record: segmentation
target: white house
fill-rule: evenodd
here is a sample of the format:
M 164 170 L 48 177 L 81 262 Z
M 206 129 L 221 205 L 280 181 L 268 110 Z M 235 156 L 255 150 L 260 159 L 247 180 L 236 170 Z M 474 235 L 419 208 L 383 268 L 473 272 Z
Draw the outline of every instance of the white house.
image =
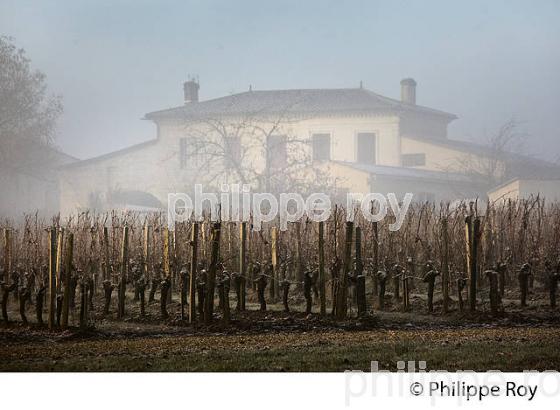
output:
M 300 164 L 300 176 L 312 182 L 319 169 L 337 191 L 414 193 L 418 200 L 451 200 L 465 197 L 486 196 L 488 181 L 482 168 L 477 177 L 465 169 L 465 164 L 479 164 L 495 160 L 483 146 L 447 139 L 447 127 L 456 115 L 416 104 L 416 82 L 412 79 L 401 80 L 401 100 L 396 100 L 382 96 L 364 88 L 332 89 L 255 90 L 204 101 L 198 99 L 199 84 L 193 81 L 184 83 L 184 105 L 146 114 L 144 118 L 157 124 L 156 139 L 112 153 L 66 165 L 60 171 L 60 194 L 63 213 L 92 207 L 100 209 L 125 206 L 164 207 L 169 192 L 188 192 L 196 181 L 215 191 L 224 182 L 246 182 L 262 190 L 268 187 L 271 181 L 285 182 L 293 176 L 290 172 L 296 163 Z M 494 172 L 506 173 L 507 163 L 501 159 Z M 304 172 L 301 166 L 304 162 L 309 166 Z

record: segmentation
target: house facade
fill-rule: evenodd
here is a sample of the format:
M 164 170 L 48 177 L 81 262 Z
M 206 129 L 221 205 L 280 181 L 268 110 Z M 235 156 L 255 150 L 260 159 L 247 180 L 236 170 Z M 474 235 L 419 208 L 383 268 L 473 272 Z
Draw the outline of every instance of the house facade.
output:
M 499 204 L 509 201 L 526 200 L 539 197 L 546 198 L 549 202 L 556 201 L 560 201 L 560 179 L 528 179 L 514 178 L 503 183 L 497 186 L 488 192 L 488 197 L 491 203 Z
M 345 192 L 414 193 L 417 200 L 441 201 L 487 195 L 484 183 L 465 172 L 464 163 L 484 163 L 485 151 L 478 146 L 447 139 L 447 127 L 455 115 L 416 104 L 416 82 L 411 79 L 401 80 L 401 100 L 384 97 L 364 88 L 254 91 L 199 102 L 197 82 L 189 81 L 184 84 L 184 105 L 150 113 L 144 117 L 157 125 L 156 139 L 108 154 L 73 163 L 61 168 L 59 182 L 61 210 L 63 214 L 86 208 L 107 209 L 115 207 L 165 207 L 169 192 L 190 192 L 195 183 L 201 183 L 207 191 L 217 191 L 222 183 L 248 183 L 258 190 L 265 190 L 275 183 L 284 183 L 284 189 L 302 185 L 286 184 L 288 180 L 306 179 L 312 186 L 319 170 L 329 189 Z
M 59 191 L 58 174 L 58 168 L 79 160 L 52 147 L 42 145 L 37 147 L 33 146 L 26 154 L 25 160 L 17 166 L 0 164 L 0 189 L 2 193 L 0 200 L 0 216 L 11 218 L 20 218 L 25 214 L 38 212 L 40 216 L 51 216 L 57 213 L 61 206 L 60 201 L 63 194 Z

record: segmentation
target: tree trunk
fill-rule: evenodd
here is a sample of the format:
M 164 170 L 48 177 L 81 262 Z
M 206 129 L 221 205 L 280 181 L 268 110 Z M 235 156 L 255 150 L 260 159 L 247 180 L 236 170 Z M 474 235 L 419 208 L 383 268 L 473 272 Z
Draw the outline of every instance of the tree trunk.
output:
M 9 285 L 2 284 L 2 315 L 3 319 L 6 324 L 10 321 L 8 316 L 7 309 L 8 300 L 10 292 L 14 291 L 16 288 L 16 284 L 12 283 L 13 284 Z
M 157 291 L 159 281 L 154 278 L 152 278 L 151 283 L 149 294 L 148 303 L 156 301 L 155 300 L 155 295 Z
M 283 292 L 283 296 L 282 300 L 283 300 L 284 311 L 287 313 L 291 312 L 290 311 L 288 303 L 288 299 L 289 293 L 290 283 L 288 280 L 284 280 L 281 284 Z
M 36 295 L 36 299 L 35 304 L 37 321 L 39 325 L 44 325 L 42 313 L 43 315 L 43 312 L 44 300 L 46 291 L 46 287 L 45 286 L 41 286 L 38 291 Z
M 161 315 L 163 319 L 167 319 L 169 316 L 167 309 L 167 303 L 168 299 L 167 295 L 170 289 L 170 281 L 168 277 L 167 277 L 162 280 L 161 285 L 160 307 L 161 311 Z
M 20 288 L 19 303 L 19 310 L 22 321 L 24 326 L 27 326 L 28 322 L 26 315 L 26 303 L 30 297 L 30 291 L 26 288 L 22 288 L 21 290 Z
M 105 280 L 104 282 L 103 280 L 104 298 L 105 302 L 104 305 L 104 309 L 103 311 L 104 315 L 108 315 L 110 310 L 111 299 L 113 290 L 114 290 L 114 285 L 111 284 L 110 280 Z

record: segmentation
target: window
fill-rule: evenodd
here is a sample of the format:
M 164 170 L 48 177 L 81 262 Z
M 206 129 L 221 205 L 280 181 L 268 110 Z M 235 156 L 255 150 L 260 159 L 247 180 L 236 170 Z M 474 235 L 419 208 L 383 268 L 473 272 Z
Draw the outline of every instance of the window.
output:
M 426 163 L 426 158 L 424 153 L 415 153 L 411 154 L 403 154 L 402 157 L 402 165 L 403 167 L 407 167 L 424 166 Z
M 376 137 L 374 133 L 357 133 L 357 162 L 367 164 L 376 164 Z
M 182 169 L 186 168 L 187 164 L 188 155 L 187 146 L 187 138 L 180 138 L 179 141 L 180 145 L 179 154 L 180 164 L 180 168 Z
M 268 167 L 273 168 L 279 168 L 283 167 L 287 165 L 287 137 L 284 135 L 267 135 L 267 163 Z
M 229 167 L 234 167 L 239 165 L 242 159 L 241 142 L 240 136 L 236 135 L 230 135 L 225 138 L 225 147 L 224 147 L 227 160 Z
M 325 133 L 312 134 L 312 151 L 313 159 L 318 161 L 323 160 L 330 160 L 330 144 L 331 138 L 329 133 Z

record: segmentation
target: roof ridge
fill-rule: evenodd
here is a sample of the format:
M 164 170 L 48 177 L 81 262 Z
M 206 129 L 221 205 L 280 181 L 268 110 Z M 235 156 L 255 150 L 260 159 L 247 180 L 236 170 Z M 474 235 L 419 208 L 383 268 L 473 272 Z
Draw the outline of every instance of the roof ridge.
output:
M 214 115 L 228 114 L 258 111 L 263 109 L 274 111 L 275 107 L 284 104 L 288 107 L 293 108 L 292 112 L 304 112 L 311 111 L 315 112 L 378 111 L 389 110 L 399 112 L 420 112 L 426 114 L 442 116 L 450 120 L 457 118 L 455 115 L 442 111 L 419 105 L 407 104 L 395 99 L 386 97 L 366 88 L 358 87 L 350 88 L 309 88 L 249 90 L 188 104 L 147 113 L 143 118 L 152 119 L 161 115 L 182 112 L 186 114 L 201 115 L 209 112 Z M 296 100 L 301 96 L 301 101 Z

